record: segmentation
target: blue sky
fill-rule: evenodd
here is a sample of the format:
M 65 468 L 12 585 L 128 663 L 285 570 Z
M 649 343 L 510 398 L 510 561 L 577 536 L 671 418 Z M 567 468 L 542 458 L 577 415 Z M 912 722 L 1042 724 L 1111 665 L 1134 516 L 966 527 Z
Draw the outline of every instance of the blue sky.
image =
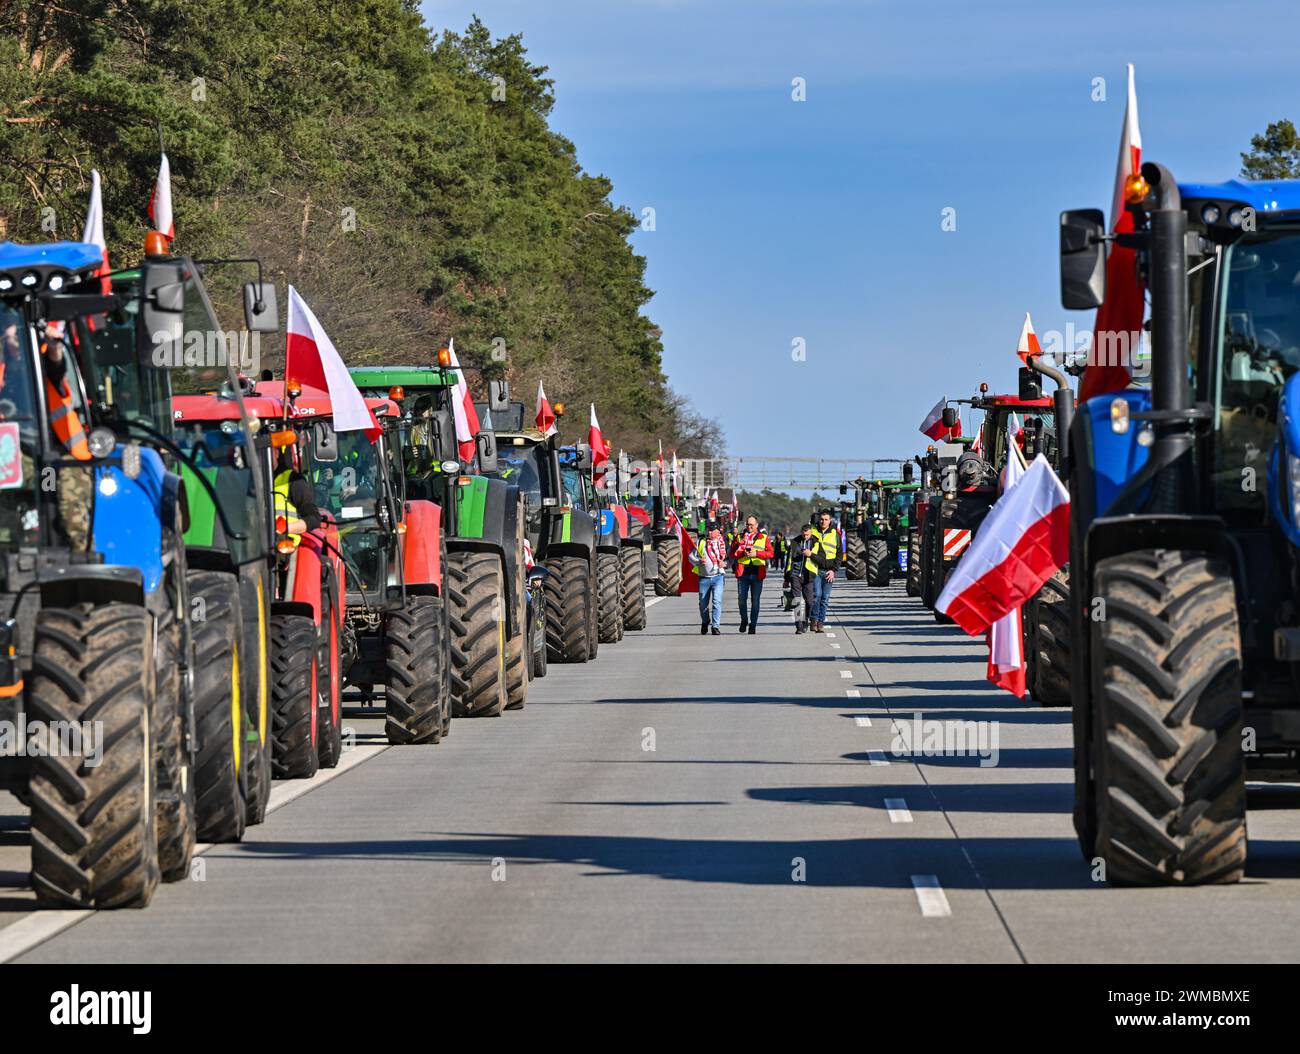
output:
M 1251 136 L 1282 116 L 1300 121 L 1300 7 L 1291 0 L 1234 3 L 1007 0 L 424 0 L 424 16 L 432 27 L 462 29 L 476 12 L 497 36 L 521 31 L 533 61 L 549 65 L 558 97 L 552 125 L 575 143 L 583 167 L 612 178 L 618 204 L 655 210 L 657 230 L 633 237 L 656 293 L 647 312 L 664 330 L 665 366 L 671 382 L 724 427 L 729 454 L 868 457 L 911 456 L 925 443 L 916 426 L 939 396 L 968 397 L 983 379 L 1002 391 L 1015 387 L 1015 345 L 1026 309 L 1040 332 L 1090 326 L 1092 315 L 1061 310 L 1056 286 L 1057 213 L 1068 207 L 1109 207 L 1125 94 L 1125 62 L 1135 63 L 1145 159 L 1162 161 L 1183 181 L 1234 177 Z M 790 100 L 794 77 L 806 79 L 807 102 Z M 956 231 L 940 230 L 943 209 L 956 209 Z M 794 339 L 806 341 L 806 361 L 791 361 Z M 1105 78 L 1106 101 L 1091 99 L 1096 77 Z

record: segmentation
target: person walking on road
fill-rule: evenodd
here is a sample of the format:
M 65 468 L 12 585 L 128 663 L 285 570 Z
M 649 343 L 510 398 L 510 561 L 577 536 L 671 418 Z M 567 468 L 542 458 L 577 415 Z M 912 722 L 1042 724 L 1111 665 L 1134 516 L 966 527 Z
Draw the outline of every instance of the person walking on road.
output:
M 719 636 L 727 558 L 727 546 L 718 520 L 710 520 L 696 548 L 690 555 L 690 562 L 698 568 L 699 584 L 699 604 L 701 620 L 701 635 L 711 634 Z
M 788 575 L 790 579 L 795 618 L 796 634 L 808 632 L 809 619 L 813 604 L 814 576 L 808 572 L 806 564 L 813 550 L 813 544 L 811 535 L 812 527 L 805 523 L 799 537 L 795 538 L 790 550 Z
M 842 544 L 839 529 L 832 523 L 832 514 L 829 509 L 823 509 L 818 516 L 818 525 L 810 531 L 811 551 L 805 563 L 805 569 L 812 578 L 813 590 L 813 602 L 809 613 L 810 629 L 816 633 L 824 632 L 824 625 L 837 566 L 841 563 Z
M 741 633 L 755 634 L 759 611 L 763 582 L 766 576 L 766 564 L 775 555 L 772 545 L 765 532 L 761 530 L 757 518 L 751 514 L 746 520 L 744 530 L 737 535 L 731 547 L 730 555 L 734 562 L 737 580 Z

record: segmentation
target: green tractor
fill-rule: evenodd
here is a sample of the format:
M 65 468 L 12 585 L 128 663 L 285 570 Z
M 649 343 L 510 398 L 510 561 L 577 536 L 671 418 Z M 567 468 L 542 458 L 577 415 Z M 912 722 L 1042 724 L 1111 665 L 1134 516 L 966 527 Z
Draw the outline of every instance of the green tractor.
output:
M 526 512 L 521 482 L 502 470 L 498 458 L 499 443 L 490 424 L 490 412 L 501 407 L 489 405 L 480 416 L 485 425 L 476 437 L 473 458 L 462 458 L 457 438 L 454 408 L 458 372 L 447 364 L 432 366 L 358 367 L 349 372 L 364 395 L 391 399 L 401 407 L 403 456 L 407 495 L 433 502 L 441 508 L 446 554 L 447 597 L 450 605 L 453 711 L 457 717 L 497 716 L 505 709 L 523 708 L 536 667 L 535 649 L 528 630 L 528 586 L 525 547 Z

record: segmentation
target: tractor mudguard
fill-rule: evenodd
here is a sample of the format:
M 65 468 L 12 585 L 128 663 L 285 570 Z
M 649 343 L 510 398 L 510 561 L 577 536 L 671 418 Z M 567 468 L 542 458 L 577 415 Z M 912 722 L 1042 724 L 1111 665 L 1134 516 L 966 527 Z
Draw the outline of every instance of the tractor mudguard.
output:
M 94 469 L 93 536 L 95 550 L 103 557 L 105 564 L 138 568 L 142 575 L 145 593 L 152 594 L 162 582 L 164 571 L 164 555 L 161 544 L 162 532 L 173 521 L 180 481 L 167 471 L 158 453 L 150 447 L 139 447 L 139 473 L 132 480 L 122 469 L 122 447 L 109 460 Z
M 276 600 L 271 603 L 271 615 L 294 615 L 314 619 L 318 616 L 310 603 L 288 600 Z
M 321 539 L 313 532 L 303 534 L 293 557 L 295 561 L 291 601 L 298 605 L 306 605 L 310 610 L 313 621 L 319 626 L 322 617 L 321 588 L 323 565 L 326 555 Z
M 406 501 L 404 519 L 406 530 L 401 539 L 404 580 L 409 590 L 418 592 L 420 587 L 431 587 L 436 594 L 441 595 L 443 591 L 441 557 L 442 509 L 434 503 L 423 499 Z
M 469 477 L 469 482 L 457 486 L 457 534 L 447 539 L 448 549 L 496 552 L 502 561 L 505 584 L 506 630 L 508 637 L 518 633 L 518 562 L 521 558 L 520 531 L 520 488 L 506 481 L 482 477 Z
M 594 528 L 596 536 L 596 545 L 599 550 L 609 552 L 617 552 L 620 547 L 620 536 L 618 520 L 613 509 L 604 509 L 594 516 Z
M 580 550 L 587 556 L 595 547 L 596 534 L 594 522 L 589 514 L 571 508 L 567 508 L 557 514 L 548 518 L 548 534 L 543 538 L 541 547 L 542 556 L 558 555 L 571 549 Z
M 42 607 L 69 607 L 79 603 L 105 604 L 111 602 L 144 606 L 146 594 L 144 572 L 137 566 L 100 564 L 76 564 L 41 568 L 37 578 Z

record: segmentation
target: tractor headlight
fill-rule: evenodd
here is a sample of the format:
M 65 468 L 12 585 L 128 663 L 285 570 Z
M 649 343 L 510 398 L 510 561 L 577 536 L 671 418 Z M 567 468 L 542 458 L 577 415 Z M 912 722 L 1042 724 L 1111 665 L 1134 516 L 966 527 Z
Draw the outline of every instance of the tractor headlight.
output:
M 1288 481 L 1290 496 L 1291 511 L 1293 523 L 1300 524 L 1300 457 L 1288 452 L 1287 456 L 1288 474 Z

